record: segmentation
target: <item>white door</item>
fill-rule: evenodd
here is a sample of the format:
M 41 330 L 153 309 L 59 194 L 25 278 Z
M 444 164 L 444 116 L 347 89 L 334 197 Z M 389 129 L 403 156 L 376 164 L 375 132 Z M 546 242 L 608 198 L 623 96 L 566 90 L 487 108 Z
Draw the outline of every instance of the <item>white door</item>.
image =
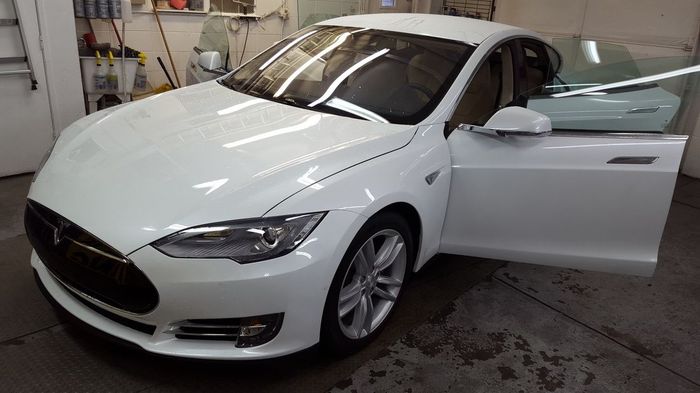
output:
M 656 265 L 659 245 L 670 205 L 677 174 L 687 136 L 659 133 L 619 132 L 625 128 L 587 131 L 557 129 L 557 123 L 553 120 L 554 131 L 549 136 L 498 136 L 457 129 L 447 137 L 452 161 L 452 179 L 440 252 L 539 264 L 629 274 L 652 275 Z M 517 41 L 509 44 L 514 56 L 492 55 L 479 70 L 453 117 L 461 123 L 483 125 L 483 119 L 503 106 L 526 106 L 527 99 L 534 94 L 547 95 L 542 88 L 531 88 L 536 78 L 548 85 L 558 70 L 555 51 L 530 63 L 524 46 Z M 469 96 L 475 82 L 482 85 L 478 97 L 495 103 L 490 107 L 471 114 L 469 102 L 481 102 Z M 600 85 L 598 90 L 586 96 L 603 98 L 611 91 Z M 493 91 L 499 91 L 495 98 L 483 93 L 490 82 Z M 513 61 L 514 73 L 503 74 L 507 61 Z M 503 87 L 514 74 L 512 93 Z M 552 106 L 556 106 L 559 98 L 547 94 Z M 663 87 L 669 80 L 653 81 Z M 587 114 L 587 109 L 579 105 L 578 110 Z M 637 86 L 631 80 L 629 88 Z M 542 108 L 543 99 L 537 105 Z
M 38 83 L 37 90 L 32 90 L 28 75 L 0 76 L 0 176 L 34 171 L 53 140 L 53 128 L 42 55 L 40 48 L 37 15 L 34 1 L 17 0 L 23 23 L 22 26 Z M 0 26 L 0 58 L 17 57 L 24 55 L 17 26 Z M 11 0 L 0 0 L 0 19 L 17 19 Z M 27 63 L 17 62 L 3 64 L 0 60 L 0 72 L 25 68 Z
M 232 70 L 231 64 L 237 64 L 238 59 L 231 59 L 231 52 L 229 46 L 228 33 L 225 23 L 226 19 L 218 9 L 214 6 L 209 12 L 202 28 L 198 45 L 193 48 L 188 60 L 186 72 L 186 85 L 191 85 L 215 79 Z M 200 54 L 205 52 L 218 52 L 220 56 L 222 67 L 212 70 L 203 68 L 199 63 Z

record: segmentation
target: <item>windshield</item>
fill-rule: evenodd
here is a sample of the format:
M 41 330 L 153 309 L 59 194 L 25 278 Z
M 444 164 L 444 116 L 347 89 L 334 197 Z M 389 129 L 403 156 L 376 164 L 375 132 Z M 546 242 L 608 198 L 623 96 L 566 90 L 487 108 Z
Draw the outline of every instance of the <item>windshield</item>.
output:
M 402 124 L 417 124 L 433 111 L 470 55 L 475 47 L 461 42 L 378 30 L 331 26 L 311 26 L 278 43 L 240 68 L 221 82 L 226 86 L 243 93 L 299 107 L 372 121 Z

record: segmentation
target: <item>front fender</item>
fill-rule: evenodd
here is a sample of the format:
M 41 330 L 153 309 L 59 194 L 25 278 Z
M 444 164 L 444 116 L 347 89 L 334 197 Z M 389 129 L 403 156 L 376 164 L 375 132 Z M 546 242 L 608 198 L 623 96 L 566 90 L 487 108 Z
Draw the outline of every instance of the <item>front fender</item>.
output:
M 404 147 L 351 167 L 312 184 L 281 202 L 264 215 L 271 216 L 318 211 L 343 210 L 355 212 L 361 216 L 358 220 L 366 220 L 385 207 L 398 202 L 408 203 L 416 209 L 421 219 L 421 238 L 420 251 L 414 269 L 418 270 L 431 257 L 437 253 L 446 209 L 451 177 L 451 170 L 449 149 L 443 134 L 444 124 L 420 126 L 413 140 Z M 425 178 L 432 174 L 437 177 L 429 184 Z

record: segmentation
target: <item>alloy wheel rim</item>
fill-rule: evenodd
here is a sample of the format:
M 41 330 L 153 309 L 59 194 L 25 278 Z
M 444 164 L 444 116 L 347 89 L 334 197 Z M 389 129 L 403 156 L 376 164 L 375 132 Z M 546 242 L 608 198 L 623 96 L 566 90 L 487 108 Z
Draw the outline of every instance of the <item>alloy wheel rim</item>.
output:
M 338 319 L 341 330 L 345 336 L 351 339 L 359 339 L 365 337 L 377 329 L 388 315 L 396 301 L 402 285 L 406 267 L 406 249 L 404 240 L 400 233 L 391 229 L 386 229 L 376 233 L 363 244 L 353 258 L 343 279 L 338 301 Z

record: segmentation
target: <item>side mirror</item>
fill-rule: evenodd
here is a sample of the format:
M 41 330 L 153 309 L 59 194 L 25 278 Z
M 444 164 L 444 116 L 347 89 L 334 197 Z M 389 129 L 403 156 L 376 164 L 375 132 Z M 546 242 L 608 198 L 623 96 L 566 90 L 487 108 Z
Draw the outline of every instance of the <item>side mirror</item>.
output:
M 213 71 L 222 68 L 221 56 L 219 52 L 215 51 L 207 51 L 201 53 L 198 58 L 198 64 L 203 70 L 208 71 Z
M 529 109 L 514 106 L 504 108 L 495 113 L 487 122 L 483 127 L 468 125 L 463 125 L 459 128 L 469 131 L 501 136 L 545 136 L 551 134 L 552 130 L 550 118 L 544 115 Z

